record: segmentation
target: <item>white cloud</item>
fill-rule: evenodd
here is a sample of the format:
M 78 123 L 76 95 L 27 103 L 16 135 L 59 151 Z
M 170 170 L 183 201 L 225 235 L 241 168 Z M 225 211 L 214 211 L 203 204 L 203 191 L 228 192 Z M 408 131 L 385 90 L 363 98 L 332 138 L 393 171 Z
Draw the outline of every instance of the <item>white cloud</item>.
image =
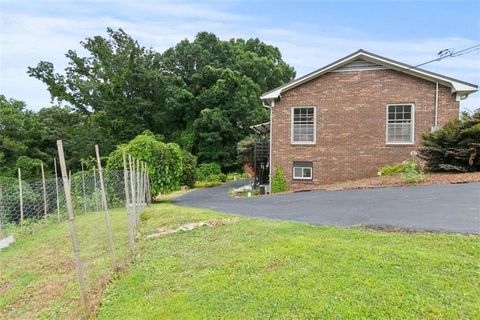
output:
M 52 61 L 58 70 L 65 68 L 67 62 L 64 55 L 69 49 L 82 50 L 78 42 L 87 37 L 105 33 L 106 27 L 123 28 L 143 45 L 162 51 L 185 38 L 192 39 L 198 31 L 210 31 L 225 39 L 236 37 L 257 37 L 266 42 L 279 47 L 286 61 L 295 67 L 298 76 L 319 68 L 360 48 L 410 64 L 415 64 L 429 60 L 435 57 L 436 52 L 444 48 L 460 49 L 476 44 L 472 39 L 454 38 L 437 38 L 396 41 L 378 40 L 357 30 L 334 26 L 327 35 L 319 26 L 283 21 L 283 27 L 267 27 L 267 23 L 262 20 L 235 13 L 235 3 L 182 3 L 122 1 L 114 2 L 53 3 L 61 8 L 55 13 L 26 8 L 4 7 L 1 14 L 0 92 L 14 98 L 25 100 L 30 108 L 37 109 L 48 105 L 50 100 L 44 85 L 39 81 L 28 77 L 26 71 L 28 66 L 34 66 L 41 60 Z M 447 59 L 424 67 L 429 70 L 474 83 L 480 83 L 480 60 L 478 51 L 469 55 Z M 480 95 L 477 93 L 467 100 L 462 102 L 462 106 L 468 106 L 472 109 L 480 106 Z

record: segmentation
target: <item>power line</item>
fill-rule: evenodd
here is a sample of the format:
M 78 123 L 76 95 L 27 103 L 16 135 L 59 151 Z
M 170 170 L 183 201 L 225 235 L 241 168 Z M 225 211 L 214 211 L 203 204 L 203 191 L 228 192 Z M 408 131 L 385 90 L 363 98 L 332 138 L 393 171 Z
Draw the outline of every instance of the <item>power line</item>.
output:
M 478 44 L 468 48 L 460 50 L 461 51 L 455 51 L 450 49 L 446 49 L 442 50 L 438 53 L 439 57 L 435 59 L 427 61 L 411 67 L 406 70 L 408 70 L 422 66 L 427 64 L 445 59 L 445 58 L 462 56 L 462 55 L 470 53 L 480 49 L 480 44 Z

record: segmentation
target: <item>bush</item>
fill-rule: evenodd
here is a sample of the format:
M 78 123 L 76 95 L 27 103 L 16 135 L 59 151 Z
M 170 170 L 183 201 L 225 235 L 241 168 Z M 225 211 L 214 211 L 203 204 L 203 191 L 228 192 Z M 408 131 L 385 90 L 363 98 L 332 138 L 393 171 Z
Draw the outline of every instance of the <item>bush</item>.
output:
M 1 201 L 2 205 L 0 212 L 0 219 L 2 223 L 11 222 L 20 223 L 20 209 L 19 186 L 18 180 L 16 178 L 0 176 Z M 35 193 L 30 184 L 26 182 L 22 179 L 22 192 L 23 200 L 24 218 L 25 220 L 38 218 L 43 216 L 43 209 L 36 205 L 40 200 L 39 195 Z
M 247 173 L 230 173 L 226 175 L 226 181 L 234 181 L 234 176 L 236 176 L 237 180 L 244 179 L 249 179 L 252 177 Z
M 203 163 L 197 167 L 196 170 L 196 176 L 195 174 L 196 181 L 221 181 L 225 182 L 226 180 L 226 175 L 221 172 L 221 168 L 219 164 L 217 163 Z
M 172 143 L 165 143 L 158 140 L 152 132 L 146 131 L 136 137 L 127 144 L 119 145 L 107 158 L 107 169 L 123 169 L 122 149 L 125 149 L 126 153 L 134 157 L 147 163 L 148 167 L 148 172 L 151 179 L 151 187 L 152 195 L 156 195 L 160 193 L 166 193 L 180 189 L 180 182 L 182 175 L 183 155 L 179 145 Z
M 194 188 L 208 188 L 218 186 L 222 184 L 222 182 L 220 181 L 198 181 L 194 183 Z
M 425 180 L 425 175 L 421 165 L 417 158 L 412 157 L 412 158 L 396 164 L 384 166 L 385 167 L 380 168 L 378 173 L 380 176 L 397 175 L 399 174 L 404 182 L 409 183 L 417 183 L 421 182 Z
M 403 172 L 404 167 L 403 167 L 402 163 L 395 163 L 397 164 L 383 166 L 379 169 L 378 174 L 379 176 L 392 175 L 398 174 Z
M 191 188 L 194 187 L 195 181 L 196 170 L 197 162 L 197 158 L 190 153 L 186 151 L 183 151 L 183 160 L 182 171 L 181 184 L 187 186 Z
M 440 129 L 432 133 L 427 133 L 422 136 L 422 145 L 419 156 L 426 161 L 426 167 L 432 171 L 455 171 L 459 172 L 480 171 L 480 111 L 470 116 L 466 115 L 461 120 L 457 119 L 449 122 Z
M 272 193 L 276 193 L 288 191 L 288 186 L 286 181 L 284 172 L 282 167 L 278 166 L 277 166 L 275 170 L 275 173 L 272 180 L 271 186 L 272 190 L 271 191 Z

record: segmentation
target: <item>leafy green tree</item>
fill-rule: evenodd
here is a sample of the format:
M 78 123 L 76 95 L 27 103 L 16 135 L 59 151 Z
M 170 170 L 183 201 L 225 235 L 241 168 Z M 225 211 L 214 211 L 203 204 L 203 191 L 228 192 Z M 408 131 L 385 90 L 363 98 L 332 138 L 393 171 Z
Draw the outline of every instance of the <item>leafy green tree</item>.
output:
M 186 151 L 183 151 L 183 156 L 181 184 L 193 188 L 195 183 L 195 171 L 197 164 L 197 158 L 190 153 Z
M 47 160 L 49 156 L 39 148 L 39 142 L 41 139 L 40 133 L 40 128 L 34 113 L 25 109 L 25 103 L 21 101 L 12 99 L 8 100 L 5 96 L 0 95 L 0 175 L 9 176 L 16 176 L 17 159 L 22 156 L 34 159 Z
M 184 100 L 188 101 L 190 94 L 185 90 L 181 79 L 172 74 L 166 75 L 160 68 L 160 55 L 152 50 L 145 49 L 121 29 L 117 31 L 107 29 L 109 39 L 98 36 L 87 39 L 80 43 L 89 55 L 84 58 L 71 49 L 66 55 L 69 60 L 69 65 L 66 69 L 64 74 L 55 73 L 53 63 L 41 61 L 35 68 L 29 68 L 28 73 L 32 76 L 44 82 L 47 86 L 53 99 L 70 104 L 77 110 L 85 114 L 95 114 L 94 121 L 100 126 L 107 129 L 107 136 L 115 140 L 109 146 L 125 142 L 129 140 L 146 129 L 154 130 L 161 127 L 159 134 L 175 128 L 175 118 L 184 107 Z
M 200 117 L 194 122 L 196 147 L 197 154 L 200 162 L 214 162 L 218 163 L 223 167 L 230 167 L 233 162 L 234 164 L 235 146 L 230 143 L 225 143 L 228 141 L 236 141 L 237 139 L 235 129 L 224 114 L 220 109 L 214 108 L 216 109 L 207 109 L 203 110 Z
M 108 37 L 94 36 L 80 43 L 87 53 L 84 57 L 71 49 L 66 55 L 69 63 L 64 73 L 57 73 L 52 63 L 43 61 L 28 70 L 29 75 L 38 79 L 46 84 L 53 101 L 70 105 L 73 109 L 66 109 L 45 110 L 40 117 L 44 123 L 65 113 L 66 117 L 52 134 L 71 137 L 72 145 L 65 145 L 66 150 L 70 147 L 72 158 L 78 159 L 89 156 L 92 144 L 98 143 L 102 151 L 107 152 L 114 150 L 116 145 L 126 143 L 145 130 L 161 135 L 167 141 L 175 142 L 198 157 L 200 162 L 218 161 L 226 171 L 239 165 L 236 161 L 236 143 L 249 134 L 249 125 L 266 121 L 268 115 L 259 98 L 261 93 L 291 80 L 295 74 L 294 69 L 283 61 L 279 50 L 256 39 L 232 39 L 225 42 L 211 33 L 199 32 L 193 41 L 184 40 L 161 54 L 142 46 L 122 30 L 107 29 Z M 50 137 L 42 143 L 48 148 L 54 148 Z M 204 122 L 206 118 L 215 119 L 213 127 Z M 78 167 L 80 163 L 76 160 L 71 166 Z M 79 125 L 67 124 L 72 119 Z M 215 143 L 213 148 L 204 138 Z M 208 127 L 214 130 L 219 132 L 207 131 Z
M 38 159 L 33 159 L 26 156 L 21 156 L 17 159 L 16 164 L 17 168 L 21 168 L 22 179 L 25 180 L 29 180 L 35 178 L 37 178 L 41 176 L 41 165 L 42 161 Z

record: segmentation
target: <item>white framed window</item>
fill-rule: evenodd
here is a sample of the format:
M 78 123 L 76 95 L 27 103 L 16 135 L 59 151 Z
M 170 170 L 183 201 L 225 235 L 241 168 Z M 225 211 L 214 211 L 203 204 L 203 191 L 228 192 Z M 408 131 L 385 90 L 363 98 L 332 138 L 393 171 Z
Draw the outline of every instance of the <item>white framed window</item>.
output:
M 298 161 L 294 161 L 293 164 L 293 179 L 296 180 L 312 180 L 313 178 L 313 163 L 311 162 L 302 161 L 302 162 Z
M 414 114 L 415 108 L 414 104 L 387 104 L 386 135 L 386 144 L 414 144 L 414 125 L 415 127 L 414 118 Z
M 316 144 L 316 108 L 312 106 L 300 106 L 298 107 L 292 107 L 291 120 L 291 144 Z

